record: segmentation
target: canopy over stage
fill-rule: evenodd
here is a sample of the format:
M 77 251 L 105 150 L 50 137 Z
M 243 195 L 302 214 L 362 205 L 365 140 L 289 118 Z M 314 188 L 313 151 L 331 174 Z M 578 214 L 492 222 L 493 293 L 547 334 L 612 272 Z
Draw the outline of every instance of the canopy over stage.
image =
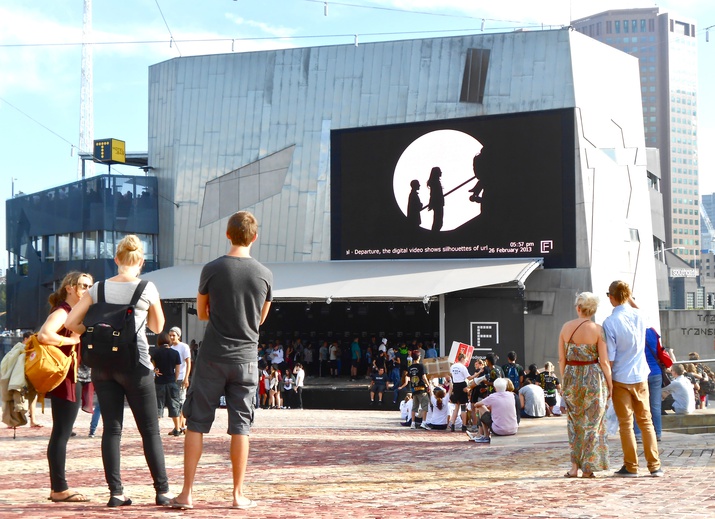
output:
M 274 273 L 273 299 L 281 301 L 425 301 L 435 296 L 472 288 L 524 282 L 532 272 L 543 264 L 541 257 L 512 259 L 426 260 L 384 260 L 271 263 L 264 264 Z M 200 275 L 203 265 L 181 265 L 142 274 L 142 278 L 154 282 L 163 300 L 196 300 Z

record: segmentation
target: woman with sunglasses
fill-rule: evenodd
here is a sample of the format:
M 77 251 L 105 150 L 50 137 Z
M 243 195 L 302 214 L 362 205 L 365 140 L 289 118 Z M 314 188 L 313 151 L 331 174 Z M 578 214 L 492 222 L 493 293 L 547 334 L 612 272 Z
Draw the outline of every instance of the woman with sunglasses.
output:
M 167 495 L 169 487 L 157 413 L 157 403 L 154 379 L 154 368 L 151 362 L 146 334 L 146 326 L 157 333 L 162 331 L 165 321 L 158 292 L 154 284 L 149 282 L 144 289 L 135 308 L 135 318 L 139 359 L 137 366 L 128 370 L 121 368 L 92 368 L 92 378 L 97 394 L 104 426 L 102 438 L 102 456 L 106 478 L 111 496 L 106 506 L 113 507 L 131 505 L 132 501 L 125 496 L 120 473 L 120 443 L 123 426 L 125 397 L 133 414 L 142 439 L 144 454 L 153 479 L 157 506 L 167 505 L 172 496 Z M 118 267 L 118 275 L 104 281 L 105 300 L 109 303 L 128 304 L 141 280 L 137 277 L 144 263 L 144 255 L 142 243 L 136 235 L 128 235 L 119 242 L 116 249 L 115 262 Z M 98 288 L 96 284 L 78 303 L 67 320 L 67 327 L 78 333 L 84 333 L 86 329 L 83 320 L 89 308 L 98 298 Z
M 66 377 L 60 385 L 48 394 L 51 403 L 52 427 L 47 452 L 51 483 L 51 491 L 49 499 L 54 502 L 84 502 L 89 501 L 83 494 L 70 490 L 66 479 L 65 470 L 68 441 L 81 404 L 81 385 L 75 377 L 76 369 L 79 365 L 79 347 L 80 337 L 66 327 L 67 316 L 92 284 L 92 277 L 88 274 L 72 271 L 65 276 L 58 289 L 49 296 L 48 301 L 51 307 L 50 314 L 38 333 L 38 341 L 42 344 L 58 346 L 68 357 L 75 351 L 77 355 Z

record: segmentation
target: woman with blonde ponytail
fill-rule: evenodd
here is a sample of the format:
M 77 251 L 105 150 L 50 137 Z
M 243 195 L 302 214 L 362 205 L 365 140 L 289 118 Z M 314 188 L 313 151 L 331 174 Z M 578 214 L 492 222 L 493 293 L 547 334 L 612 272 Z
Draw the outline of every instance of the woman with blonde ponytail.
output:
M 135 319 L 139 357 L 139 365 L 129 370 L 114 368 L 93 368 L 92 379 L 98 396 L 104 427 L 102 438 L 102 456 L 106 478 L 111 496 L 107 506 L 112 507 L 131 505 L 132 501 L 124 495 L 120 471 L 120 443 L 123 425 L 125 397 L 131 409 L 142 438 L 144 452 L 154 483 L 157 506 L 168 505 L 172 496 L 168 495 L 169 487 L 158 420 L 153 368 L 149 354 L 149 346 L 146 336 L 146 327 L 157 333 L 162 331 L 165 321 L 158 292 L 154 284 L 149 282 L 144 289 L 135 308 Z M 109 303 L 128 305 L 141 280 L 138 276 L 144 263 L 144 255 L 142 243 L 136 235 L 128 235 L 118 243 L 114 262 L 118 265 L 118 275 L 104 281 L 105 300 Z M 68 318 L 66 326 L 81 335 L 86 329 L 83 320 L 90 306 L 98 300 L 98 286 L 94 285 L 77 304 Z

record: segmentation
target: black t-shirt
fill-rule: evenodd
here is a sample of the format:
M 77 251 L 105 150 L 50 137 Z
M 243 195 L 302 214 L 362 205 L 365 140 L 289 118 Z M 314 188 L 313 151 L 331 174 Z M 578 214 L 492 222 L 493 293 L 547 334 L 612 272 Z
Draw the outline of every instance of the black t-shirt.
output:
M 407 369 L 408 375 L 412 389 L 412 393 L 421 393 L 426 391 L 426 386 L 423 379 L 424 372 L 424 368 L 422 364 L 418 363 L 412 363 Z
M 543 372 L 540 375 L 540 384 L 547 398 L 556 396 L 556 388 L 559 383 L 558 378 L 553 375 Z
M 253 258 L 247 257 L 223 256 L 203 266 L 199 284 L 199 294 L 209 295 L 209 322 L 206 329 L 200 355 L 209 360 L 217 362 L 247 363 L 256 361 L 261 314 L 265 301 L 272 301 L 272 291 L 273 277 L 271 271 Z
M 375 387 L 384 386 L 382 387 L 386 386 L 387 378 L 387 374 L 383 373 L 383 374 L 376 373 L 372 375 L 372 380 L 374 384 Z
M 151 357 L 156 369 L 161 373 L 155 377 L 155 384 L 166 384 L 176 382 L 176 373 L 175 375 L 176 366 L 181 364 L 181 358 L 179 353 L 175 350 L 169 347 L 159 347 L 152 352 Z

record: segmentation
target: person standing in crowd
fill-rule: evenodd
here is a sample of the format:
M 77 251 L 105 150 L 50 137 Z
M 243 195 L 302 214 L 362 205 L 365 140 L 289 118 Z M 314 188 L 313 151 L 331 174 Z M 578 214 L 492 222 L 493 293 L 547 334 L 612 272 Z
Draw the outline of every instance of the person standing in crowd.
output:
M 508 362 L 502 368 L 505 377 L 511 380 L 515 390 L 518 393 L 523 384 L 524 378 L 524 368 L 516 362 L 517 356 L 515 351 L 510 351 L 507 355 Z
M 223 393 L 227 401 L 233 481 L 232 509 L 246 509 L 256 507 L 256 502 L 243 495 L 243 484 L 249 455 L 249 435 L 254 415 L 253 402 L 258 380 L 257 350 L 260 326 L 267 318 L 272 299 L 273 276 L 270 270 L 250 256 L 251 247 L 258 236 L 258 222 L 252 214 L 241 210 L 228 219 L 226 235 L 232 244 L 227 254 L 205 265 L 202 270 L 197 299 L 197 313 L 200 320 L 208 321 L 201 353 L 198 358 L 194 372 L 194 383 L 190 386 L 184 408 L 187 424 L 184 452 L 184 481 L 181 493 L 172 500 L 171 506 L 180 509 L 193 508 L 194 479 L 203 448 L 203 435 L 209 432 L 215 417 L 216 405 Z
M 650 372 L 648 378 L 649 400 L 652 422 L 655 430 L 657 441 L 661 440 L 662 433 L 661 402 L 661 390 L 663 383 L 663 372 L 657 359 L 657 350 L 660 344 L 660 336 L 653 327 L 646 329 L 645 354 Z M 641 432 L 637 425 L 634 421 L 634 432 L 638 443 L 642 442 Z
M 92 369 L 92 381 L 96 390 L 103 420 L 102 455 L 106 478 L 111 496 L 106 506 L 113 507 L 131 505 L 132 501 L 125 496 L 120 473 L 120 445 L 123 426 L 125 398 L 132 411 L 138 429 L 142 437 L 144 454 L 154 482 L 156 504 L 160 506 L 169 504 L 169 486 L 157 414 L 157 402 L 153 371 L 146 334 L 146 327 L 157 333 L 163 329 L 165 320 L 158 291 L 153 283 L 149 282 L 144 289 L 135 308 L 134 316 L 137 333 L 138 364 L 130 370 L 114 367 Z M 118 267 L 118 275 L 104 281 L 105 302 L 117 304 L 128 304 L 141 280 L 138 276 L 144 263 L 144 253 L 142 243 L 136 235 L 127 235 L 117 244 L 115 262 Z M 98 288 L 95 284 L 74 308 L 68 319 L 67 326 L 77 333 L 84 333 L 86 329 L 83 320 L 90 306 L 98 301 Z
M 309 342 L 305 347 L 303 354 L 303 362 L 300 363 L 304 370 L 306 375 L 314 376 L 315 372 L 314 367 L 314 352 L 312 343 Z
M 462 426 L 461 428 L 463 433 L 467 430 L 466 421 L 466 405 L 469 399 L 467 388 L 467 380 L 471 378 L 468 370 L 464 363 L 466 358 L 465 354 L 460 353 L 455 362 L 450 369 L 453 385 L 454 386 L 451 393 L 451 400 L 455 405 L 451 418 L 446 422 L 450 430 L 454 433 L 457 416 L 461 415 Z
M 605 416 L 608 399 L 612 389 L 611 372 L 606 344 L 601 326 L 593 322 L 592 318 L 598 307 L 598 298 L 590 292 L 583 292 L 575 299 L 575 307 L 578 318 L 564 324 L 559 336 L 559 365 L 564 388 L 562 396 L 566 403 L 567 413 L 567 428 L 571 454 L 571 468 L 564 476 L 570 478 L 577 477 L 580 469 L 584 478 L 594 477 L 594 471 L 608 470 L 608 448 Z
M 179 376 L 177 382 L 179 390 L 179 398 L 180 410 L 186 398 L 186 393 L 189 386 L 192 361 L 191 351 L 188 345 L 180 341 L 182 334 L 181 330 L 177 325 L 170 329 L 168 336 L 171 342 L 171 348 L 179 353 L 181 360 L 181 366 Z M 182 411 L 180 412 L 179 423 L 179 429 L 181 433 L 185 433 L 185 418 Z
M 302 410 L 303 408 L 302 392 L 303 392 L 305 376 L 306 374 L 301 363 L 297 363 L 294 369 L 295 379 L 295 385 L 294 389 L 296 393 L 295 407 Z M 310 343 L 305 351 L 310 351 Z
M 430 342 L 428 349 L 425 352 L 425 359 L 438 358 L 438 353 L 436 348 L 436 344 L 434 342 Z
M 338 363 L 340 355 L 340 348 L 337 341 L 333 341 L 333 342 L 329 349 L 330 369 L 330 373 L 333 378 L 337 378 L 339 375 L 339 370 Z
M 485 382 L 489 389 L 488 393 L 490 394 L 495 391 L 493 384 L 497 379 L 505 377 L 502 368 L 497 363 L 499 359 L 498 354 L 491 352 L 484 357 L 485 363 L 484 373 L 486 376 Z
M 329 372 L 328 368 L 329 366 L 329 352 L 328 341 L 323 341 L 321 346 L 318 351 L 319 357 L 319 377 L 325 377 Z
M 356 381 L 358 373 L 358 368 L 360 364 L 361 356 L 361 349 L 359 343 L 358 337 L 356 336 L 351 344 L 351 381 Z
M 421 424 L 425 419 L 430 401 L 428 392 L 430 386 L 423 366 L 420 362 L 420 357 L 418 351 L 414 350 L 411 354 L 413 362 L 407 369 L 407 375 L 413 397 L 413 404 L 411 418 L 403 424 L 413 428 L 417 428 L 417 418 Z
M 692 384 L 688 378 L 684 376 L 684 367 L 680 364 L 674 364 L 670 369 L 676 378 L 668 385 L 662 388 L 661 397 L 663 399 L 662 406 L 662 410 L 672 410 L 677 414 L 689 414 L 695 411 L 695 398 Z
M 180 406 L 179 385 L 180 371 L 182 363 L 180 353 L 171 346 L 171 333 L 161 332 L 157 337 L 157 348 L 150 354 L 155 374 L 154 378 L 157 400 L 158 418 L 162 419 L 164 407 L 168 407 L 168 414 L 173 422 L 173 429 L 168 435 L 180 436 L 182 432 L 180 426 Z
M 647 380 L 649 371 L 644 351 L 645 347 L 646 325 L 632 298 L 629 285 L 622 281 L 615 281 L 610 284 L 607 295 L 614 309 L 611 315 L 605 319 L 603 325 L 612 372 L 613 389 L 612 398 L 614 409 L 619 421 L 619 428 L 624 464 L 614 475 L 624 477 L 638 477 L 638 460 L 636 440 L 633 428 L 634 417 L 641 431 L 644 454 L 650 474 L 656 477 L 663 476 L 655 432 L 651 417 Z
M 57 290 L 50 295 L 48 300 L 51 307 L 50 313 L 36 336 L 40 344 L 57 345 L 65 355 L 70 356 L 74 351 L 78 354 L 66 377 L 60 385 L 48 394 L 51 404 L 52 427 L 47 452 L 51 484 L 50 500 L 54 502 L 85 502 L 90 500 L 80 493 L 69 489 L 65 472 L 68 441 L 81 404 L 81 385 L 75 378 L 76 369 L 81 361 L 79 348 L 80 336 L 67 326 L 68 316 L 94 282 L 89 274 L 73 271 L 65 276 Z

